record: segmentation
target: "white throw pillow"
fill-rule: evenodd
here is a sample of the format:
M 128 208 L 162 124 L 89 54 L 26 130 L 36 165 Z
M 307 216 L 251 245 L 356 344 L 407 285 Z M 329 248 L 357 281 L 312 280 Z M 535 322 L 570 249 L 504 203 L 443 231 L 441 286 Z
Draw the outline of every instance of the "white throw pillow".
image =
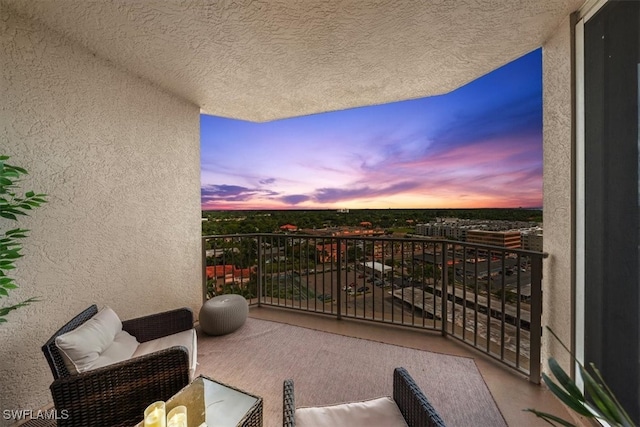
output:
M 122 324 L 116 313 L 110 307 L 105 307 L 95 315 L 77 328 L 71 331 L 57 337 L 55 341 L 56 345 L 60 350 L 68 370 L 73 374 L 83 372 L 91 369 L 98 359 L 101 354 L 112 344 L 116 335 L 122 331 Z
M 338 427 L 406 427 L 407 424 L 393 399 L 389 397 L 376 398 L 377 399 L 326 406 L 316 407 L 304 407 L 295 409 L 295 423 L 297 427 L 321 427 L 325 426 Z

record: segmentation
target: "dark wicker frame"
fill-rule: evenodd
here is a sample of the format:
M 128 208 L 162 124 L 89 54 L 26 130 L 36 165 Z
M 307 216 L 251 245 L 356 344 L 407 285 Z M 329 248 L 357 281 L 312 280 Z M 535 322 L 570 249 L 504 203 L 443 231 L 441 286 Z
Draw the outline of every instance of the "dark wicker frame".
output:
M 393 397 L 407 423 L 411 427 L 444 427 L 445 423 L 405 368 L 397 368 L 394 370 L 393 383 Z
M 75 329 L 97 313 L 97 305 L 92 305 L 74 318 L 54 334 L 43 346 L 42 350 L 51 368 L 54 380 L 50 387 L 55 406 L 58 413 L 58 426 L 131 426 L 142 420 L 144 409 L 151 403 L 158 400 L 167 400 L 189 383 L 189 354 L 186 348 L 177 346 L 125 361 L 75 375 L 69 373 L 55 344 L 55 338 L 64 333 Z M 139 343 L 169 335 L 193 328 L 193 313 L 188 307 L 125 321 L 122 329 L 135 336 Z
M 248 410 L 242 419 L 238 422 L 237 426 L 242 427 L 263 427 L 263 398 L 223 382 L 215 380 L 205 375 L 201 375 L 197 378 L 201 378 L 204 380 L 216 383 L 239 392 L 246 395 L 256 398 L 257 400 L 253 406 Z
M 445 423 L 409 374 L 405 368 L 400 367 L 394 370 L 393 379 L 393 398 L 409 427 L 445 427 Z M 295 408 L 294 385 L 293 380 L 289 379 L 284 381 L 283 388 L 283 427 L 295 427 Z

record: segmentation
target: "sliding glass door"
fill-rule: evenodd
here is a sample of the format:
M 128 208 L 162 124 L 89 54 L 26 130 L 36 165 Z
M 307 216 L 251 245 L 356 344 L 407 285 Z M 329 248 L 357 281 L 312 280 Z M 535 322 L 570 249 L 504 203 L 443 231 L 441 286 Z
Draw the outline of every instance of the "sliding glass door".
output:
M 638 107 L 640 70 L 640 1 L 609 1 L 584 23 L 584 129 L 583 162 L 584 214 L 584 290 L 584 320 L 583 331 L 584 358 L 585 362 L 594 362 L 636 422 L 640 420 L 640 228 L 640 152 Z

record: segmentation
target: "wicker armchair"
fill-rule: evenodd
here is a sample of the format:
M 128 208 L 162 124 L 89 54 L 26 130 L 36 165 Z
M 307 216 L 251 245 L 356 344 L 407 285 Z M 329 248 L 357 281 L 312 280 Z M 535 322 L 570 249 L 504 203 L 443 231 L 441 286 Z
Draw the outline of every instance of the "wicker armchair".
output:
M 55 406 L 58 411 L 58 426 L 132 426 L 142 420 L 144 410 L 151 402 L 168 399 L 189 383 L 189 356 L 186 348 L 177 346 L 74 375 L 70 374 L 55 343 L 55 338 L 78 327 L 97 313 L 97 305 L 92 305 L 74 318 L 54 334 L 42 348 L 55 380 L 50 387 Z M 193 328 L 193 315 L 190 309 L 184 308 L 121 322 L 123 329 L 135 337 L 141 343 L 166 336 Z
M 405 421 L 409 427 L 445 427 L 444 422 L 429 402 L 426 397 L 409 374 L 405 368 L 395 368 L 393 376 L 393 400 L 398 407 Z M 283 427 L 295 427 L 295 413 L 294 382 L 289 379 L 284 381 L 283 390 Z

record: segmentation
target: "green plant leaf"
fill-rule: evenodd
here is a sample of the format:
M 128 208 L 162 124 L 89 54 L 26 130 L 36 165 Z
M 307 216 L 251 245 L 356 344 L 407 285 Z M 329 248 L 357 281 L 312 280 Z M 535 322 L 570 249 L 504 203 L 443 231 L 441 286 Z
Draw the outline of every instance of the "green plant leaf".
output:
M 570 377 L 566 373 L 561 367 L 555 359 L 551 357 L 548 360 L 548 364 L 551 371 L 554 375 L 560 384 L 570 395 L 583 402 L 586 400 L 583 394 Z
M 13 220 L 17 220 L 16 216 L 15 215 L 3 212 L 0 211 L 0 216 L 4 218 Z
M 552 381 L 547 375 L 543 373 L 542 376 L 543 380 L 548 387 L 553 393 L 558 398 L 566 405 L 576 412 L 580 414 L 591 418 L 594 415 L 584 406 L 587 404 L 573 397 L 569 394 L 563 389 Z
M 28 236 L 25 234 L 15 234 L 11 236 L 14 239 L 24 238 Z M 15 240 L 11 240 L 12 243 Z
M 4 253 L 0 254 L 0 259 L 11 260 L 19 259 L 22 255 L 19 252 L 20 249 L 12 249 L 4 251 Z
M 606 420 L 611 420 L 618 424 L 622 424 L 623 418 L 620 413 L 620 412 L 606 390 L 604 390 L 600 384 L 596 382 L 586 369 L 582 368 L 580 370 L 583 379 L 585 383 L 585 387 L 589 395 L 600 412 L 602 418 Z
M 5 163 L 9 156 L 1 155 L 0 160 L 0 218 L 16 221 L 21 216 L 26 215 L 42 204 L 47 202 L 45 194 L 28 191 L 22 195 L 17 189 L 20 182 L 20 177 L 29 173 L 23 168 Z M 22 257 L 20 240 L 27 237 L 28 229 L 17 228 L 0 233 L 0 298 L 8 297 L 10 291 L 18 287 L 14 279 L 7 276 L 7 272 L 16 268 L 14 261 Z M 9 312 L 39 300 L 35 298 L 31 298 L 18 304 L 0 308 L 0 323 L 6 323 L 5 317 Z
M 561 385 L 556 384 L 544 372 L 541 377 L 552 393 L 573 411 L 587 418 L 597 418 L 601 424 L 616 426 L 630 427 L 635 426 L 624 409 L 604 381 L 600 373 L 594 365 L 589 364 L 595 374 L 596 380 L 584 366 L 579 362 L 575 356 L 552 330 L 547 327 L 550 332 L 570 355 L 572 359 L 579 367 L 579 373 L 583 380 L 585 389 L 584 395 L 573 381 L 560 366 L 554 358 L 549 358 L 549 368 Z M 554 421 L 564 425 L 566 421 L 552 415 L 533 410 L 528 410 L 549 423 Z M 588 395 L 589 401 L 585 400 Z
M 4 316 L 8 314 L 9 312 L 28 305 L 32 303 L 42 301 L 37 297 L 32 297 L 28 299 L 17 304 L 10 306 L 0 307 L 0 316 Z
M 534 409 L 529 408 L 524 410 L 530 412 L 534 414 L 538 417 L 542 419 L 551 425 L 557 425 L 553 423 L 556 423 L 566 427 L 575 427 L 575 425 L 561 418 L 551 414 L 543 412 L 538 411 Z
M 5 232 L 5 235 L 8 236 L 12 236 L 16 234 L 23 234 L 29 231 L 30 230 L 26 229 L 16 228 L 17 229 L 12 229 Z
M 17 166 L 6 164 L 4 165 L 6 169 L 14 171 L 20 174 L 28 174 L 28 172 L 23 168 Z
M 590 366 L 595 375 L 599 382 L 609 395 L 615 403 L 620 412 L 622 416 L 623 420 L 622 424 L 626 427 L 632 427 L 635 425 L 628 413 L 625 410 L 617 399 L 615 395 L 605 382 L 600 372 L 592 362 Z

